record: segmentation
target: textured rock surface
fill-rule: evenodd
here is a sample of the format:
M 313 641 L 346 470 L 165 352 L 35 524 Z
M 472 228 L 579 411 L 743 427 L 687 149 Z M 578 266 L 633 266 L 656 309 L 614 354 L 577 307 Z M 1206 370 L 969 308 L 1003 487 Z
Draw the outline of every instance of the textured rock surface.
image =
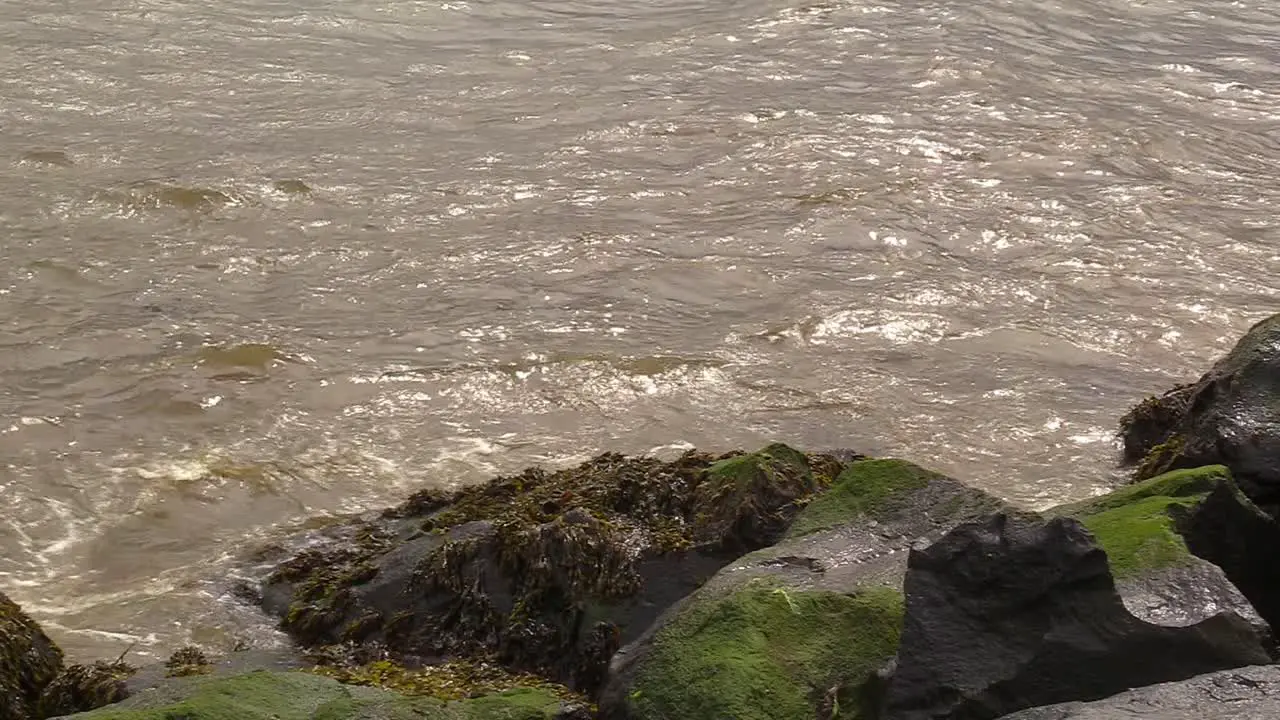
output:
M 61 650 L 44 633 L 41 628 L 4 594 L 0 592 L 0 720 L 27 720 L 37 717 L 36 708 L 41 693 L 63 669 L 63 656 Z
M 957 523 L 1000 509 L 1000 501 L 960 483 L 901 460 L 863 460 L 849 464 L 830 491 L 812 501 L 794 521 L 787 538 L 775 546 L 752 553 L 726 566 L 699 591 L 662 617 L 648 633 L 613 657 L 610 680 L 600 699 L 601 716 L 606 719 L 699 720 L 730 717 L 739 720 L 857 717 L 876 703 L 873 676 L 895 652 L 902 615 L 901 587 L 908 547 L 933 541 Z
M 979 522 L 962 525 L 928 548 L 912 551 L 905 580 L 907 612 L 896 666 L 887 688 L 885 717 L 894 720 L 977 720 L 993 718 L 1019 709 L 1065 701 L 1098 699 L 1133 687 L 1186 678 L 1216 670 L 1269 662 L 1266 641 L 1250 622 L 1231 613 L 1218 614 L 1190 626 L 1159 626 L 1139 620 L 1126 609 L 1115 587 L 1105 554 L 1080 522 L 1069 518 L 1041 519 L 1000 514 Z
M 1280 501 L 1280 314 L 1254 325 L 1232 350 L 1195 383 L 1179 386 L 1162 396 L 1145 399 L 1122 419 L 1121 426 L 1127 460 L 1142 460 L 1137 472 L 1138 479 L 1155 476 L 1168 470 L 1215 464 L 1227 465 L 1248 495 L 1268 509 Z
M 1088 702 L 1073 702 L 1025 710 L 1004 716 L 1001 720 L 1271 720 L 1280 717 L 1280 665 L 1248 667 L 1212 673 L 1181 681 L 1159 684 L 1128 691 L 1105 699 Z

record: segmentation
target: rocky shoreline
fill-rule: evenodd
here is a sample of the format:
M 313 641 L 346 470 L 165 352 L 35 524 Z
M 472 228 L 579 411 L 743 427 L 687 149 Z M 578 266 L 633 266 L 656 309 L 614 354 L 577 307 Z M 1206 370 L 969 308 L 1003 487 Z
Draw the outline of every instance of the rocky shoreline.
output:
M 0 720 L 32 720 L 68 716 L 102 720 L 375 720 L 730 720 L 1053 720 L 1105 718 L 1280 717 L 1276 627 L 1280 620 L 1280 563 L 1269 550 L 1280 534 L 1280 319 L 1263 320 L 1202 378 L 1140 403 L 1120 421 L 1126 461 L 1134 466 L 1133 481 L 1103 496 L 1037 513 L 1018 510 L 975 488 L 906 461 L 841 452 L 807 453 L 779 443 L 751 453 L 688 453 L 672 461 L 607 454 L 558 473 L 535 469 L 454 492 L 422 491 L 395 508 L 311 532 L 261 580 L 237 593 L 277 618 L 298 647 L 287 654 L 249 651 L 211 660 L 189 647 L 161 667 L 134 669 L 122 659 L 67 666 L 59 649 L 23 611 L 0 593 Z

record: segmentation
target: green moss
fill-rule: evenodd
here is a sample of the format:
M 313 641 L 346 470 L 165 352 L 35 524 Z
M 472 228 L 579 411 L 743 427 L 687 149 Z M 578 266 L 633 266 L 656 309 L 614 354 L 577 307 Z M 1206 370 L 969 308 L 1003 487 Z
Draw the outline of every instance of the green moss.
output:
M 925 487 L 929 482 L 942 476 L 906 461 L 894 459 L 871 459 L 852 463 L 837 477 L 831 489 L 816 498 L 805 507 L 795 519 L 787 533 L 787 537 L 797 537 L 843 524 L 864 516 L 874 516 L 894 507 L 896 501 L 913 491 Z
M 819 707 L 825 705 L 828 716 L 849 719 L 864 717 L 858 695 L 865 682 L 897 651 L 905 601 L 897 590 L 879 587 L 855 595 L 785 588 L 763 579 L 755 579 L 726 595 L 696 601 L 656 635 L 651 653 L 639 674 L 629 699 L 635 716 L 668 720 L 787 720 L 819 716 Z
M 429 698 L 410 698 L 370 688 L 349 687 L 331 679 L 308 673 L 263 671 L 222 678 L 187 678 L 131 698 L 122 703 L 75 716 L 83 720 L 551 720 L 562 701 L 552 693 L 536 688 L 518 689 L 474 699 L 450 702 Z
M 1230 473 L 1224 466 L 1215 466 L 1173 471 L 1140 483 L 1124 487 L 1107 495 L 1053 509 L 1050 514 L 1076 517 L 1089 529 L 1107 554 L 1114 575 L 1119 579 L 1135 575 L 1146 569 L 1164 567 L 1184 561 L 1190 554 L 1182 538 L 1176 531 L 1171 511 L 1176 508 L 1194 506 L 1223 481 L 1230 481 Z

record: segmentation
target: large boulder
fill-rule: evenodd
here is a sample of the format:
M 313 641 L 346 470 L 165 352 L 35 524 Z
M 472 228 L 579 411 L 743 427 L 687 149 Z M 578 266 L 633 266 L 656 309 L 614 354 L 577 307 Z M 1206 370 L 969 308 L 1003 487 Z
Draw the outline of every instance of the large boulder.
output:
M 1185 678 L 1217 670 L 1269 662 L 1268 640 L 1250 620 L 1226 610 L 1191 624 L 1159 625 L 1139 619 L 1129 612 L 1116 588 L 1107 555 L 1079 520 L 998 514 L 979 522 L 963 524 L 926 549 L 912 549 L 905 580 L 906 614 L 896 665 L 887 686 L 884 716 L 887 720 L 988 720 L 1019 709 L 1072 700 L 1100 699 L 1132 687 Z
M 1247 494 L 1270 511 L 1280 500 L 1280 314 L 1255 324 L 1233 349 L 1196 382 L 1179 386 L 1161 396 L 1147 398 L 1131 410 L 1120 422 L 1126 460 L 1140 463 L 1135 473 L 1136 479 L 1145 479 L 1173 469 L 1219 464 L 1229 467 Z
M 1280 665 L 1246 667 L 1203 675 L 1186 680 L 1143 687 L 1091 702 L 1072 702 L 1024 710 L 1004 716 L 1000 720 L 1179 720 L 1273 720 L 1280 717 Z
M 812 500 L 796 518 L 782 542 L 732 562 L 612 659 L 610 680 L 598 701 L 602 719 L 699 720 L 714 718 L 753 720 L 853 717 L 876 704 L 876 673 L 895 654 L 902 620 L 902 580 L 909 547 L 929 543 L 960 522 L 983 516 L 1003 506 L 996 498 L 899 459 L 854 461 L 842 472 L 830 490 Z
M 193 676 L 175 678 L 108 707 L 71 716 L 80 720 L 160 720 L 166 718 L 188 720 L 340 720 L 554 720 L 567 717 L 565 701 L 550 691 L 535 688 L 521 689 L 453 701 L 424 697 L 409 697 L 377 688 L 348 685 L 313 673 L 259 671 L 229 676 Z
M 21 608 L 4 594 L 0 592 L 0 720 L 33 720 L 38 717 L 36 706 L 43 691 L 63 669 L 63 655 L 61 650 Z
M 608 659 L 620 645 L 639 635 L 659 613 L 696 588 L 732 558 L 779 540 L 803 505 L 832 482 L 842 464 L 832 456 L 810 456 L 776 443 L 756 453 L 713 456 L 693 452 L 671 462 L 606 454 L 577 467 L 551 473 L 535 469 L 449 494 L 426 490 L 381 517 L 329 529 L 306 550 L 280 565 L 264 582 L 261 605 L 282 617 L 282 627 L 301 643 L 313 648 L 342 644 L 354 647 L 357 662 L 390 657 L 414 666 L 450 659 L 494 656 L 510 668 L 538 673 L 590 693 L 601 684 Z

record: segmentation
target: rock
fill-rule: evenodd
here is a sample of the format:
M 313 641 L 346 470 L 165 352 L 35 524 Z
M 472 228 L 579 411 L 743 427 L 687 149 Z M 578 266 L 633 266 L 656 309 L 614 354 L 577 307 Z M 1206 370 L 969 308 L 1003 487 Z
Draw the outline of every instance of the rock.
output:
M 170 679 L 154 688 L 134 695 L 121 703 L 86 713 L 69 716 L 81 720 L 155 720 L 160 717 L 186 720 L 313 720 L 320 717 L 326 720 L 554 720 L 565 704 L 553 694 L 539 689 L 521 689 L 457 701 L 420 697 L 407 697 L 379 689 L 345 685 L 333 679 L 305 672 L 257 672 L 227 676 L 201 675 Z
M 912 549 L 905 580 L 906 614 L 896 666 L 886 688 L 884 720 L 948 718 L 952 720 L 985 720 L 1025 708 L 1067 701 L 1100 699 L 1135 686 L 1182 679 L 1217 670 L 1270 662 L 1265 640 L 1251 622 L 1230 612 L 1221 612 L 1191 625 L 1161 626 L 1138 619 L 1127 610 L 1116 588 L 1106 554 L 1081 522 L 1064 516 L 1047 520 L 1001 513 L 980 522 L 961 525 L 924 550 Z
M 0 592 L 0 720 L 33 720 L 38 717 L 36 707 L 41 694 L 63 669 L 63 654 L 54 642 L 44 634 L 41 628 L 4 594 Z
M 959 522 L 984 515 L 1003 506 L 998 500 L 955 481 L 898 459 L 853 461 L 839 476 L 830 491 L 814 498 L 798 515 L 781 543 L 745 556 L 725 567 L 698 591 L 663 615 L 648 632 L 614 656 L 608 682 L 598 702 L 604 720 L 703 720 L 714 717 L 741 720 L 854 717 L 859 709 L 875 705 L 873 676 L 896 652 L 903 605 L 901 586 L 908 547 L 935 539 Z
M 1250 501 L 1239 488 L 1228 482 L 1221 482 L 1208 493 L 1192 513 L 1188 513 L 1178 521 L 1178 529 L 1190 552 L 1220 568 L 1272 628 L 1280 628 L 1280 558 L 1271 548 L 1280 547 L 1280 524 Z
M 382 517 L 328 530 L 328 541 L 285 562 L 264 582 L 262 607 L 283 617 L 282 627 L 308 648 L 344 643 L 354 647 L 354 662 L 365 663 L 388 657 L 414 666 L 448 659 L 493 656 L 512 669 L 538 673 L 589 693 L 600 685 L 609 658 L 620 645 L 639 635 L 659 613 L 697 587 L 735 556 L 777 541 L 807 500 L 829 485 L 842 465 L 829 456 L 809 456 L 777 443 L 755 453 L 715 457 L 691 452 L 671 462 L 606 454 L 580 466 L 551 474 L 537 469 L 452 493 L 424 491 Z
M 1128 691 L 1105 699 L 1088 702 L 1073 702 L 1024 710 L 1005 716 L 1000 720 L 1115 720 L 1120 717 L 1129 720 L 1200 720 L 1220 718 L 1234 720 L 1272 720 L 1280 716 L 1280 665 L 1247 667 L 1208 674 L 1181 681 L 1159 684 Z
M 1227 466 L 1250 498 L 1267 509 L 1280 502 L 1280 314 L 1254 325 L 1235 347 L 1195 383 L 1179 386 L 1160 397 L 1147 398 L 1120 420 L 1127 461 L 1142 461 L 1135 473 L 1135 479 L 1151 478 L 1168 470 L 1218 464 Z
M 1247 583 L 1248 590 L 1236 584 L 1242 569 L 1253 567 L 1266 558 L 1209 551 L 1242 536 L 1238 529 L 1203 529 L 1191 532 L 1192 526 L 1201 527 L 1218 517 L 1217 525 L 1234 522 L 1223 516 L 1221 504 L 1209 499 L 1220 490 L 1241 502 L 1227 517 L 1237 520 L 1254 516 L 1272 526 L 1271 542 L 1280 542 L 1280 529 L 1236 490 L 1228 470 L 1220 465 L 1177 471 L 1119 489 L 1111 494 L 1049 510 L 1049 515 L 1079 518 L 1104 551 L 1124 604 L 1136 617 L 1162 626 L 1191 625 L 1228 610 L 1248 620 L 1264 635 L 1270 635 L 1270 621 L 1280 617 L 1258 612 L 1256 601 L 1262 597 L 1256 588 L 1266 583 Z M 1198 550 L 1189 549 L 1193 534 Z
M 35 717 L 46 718 L 91 710 L 122 701 L 130 695 L 126 681 L 136 672 L 135 668 L 121 661 L 111 662 L 99 661 L 88 665 L 73 665 L 66 668 L 42 691 L 37 703 Z

